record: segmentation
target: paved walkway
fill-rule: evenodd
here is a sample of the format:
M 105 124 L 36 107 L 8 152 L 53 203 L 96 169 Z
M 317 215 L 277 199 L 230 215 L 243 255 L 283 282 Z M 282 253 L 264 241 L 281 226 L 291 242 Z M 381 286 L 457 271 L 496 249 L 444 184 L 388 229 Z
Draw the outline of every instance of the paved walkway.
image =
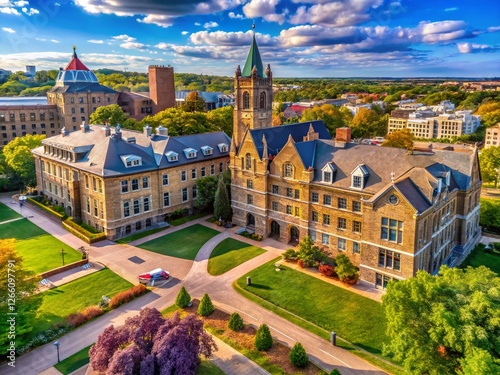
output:
M 5 224 L 16 221 L 24 219 L 24 217 L 18 217 L 20 218 L 16 218 L 0 222 L 0 225 Z
M 150 307 L 161 310 L 173 304 L 182 283 L 193 297 L 200 298 L 205 292 L 210 295 L 215 305 L 229 312 L 238 311 L 244 318 L 246 322 L 256 326 L 265 323 L 269 325 L 275 338 L 291 346 L 296 342 L 301 342 L 315 364 L 328 371 L 336 367 L 345 375 L 358 375 L 362 374 L 377 375 L 385 373 L 361 359 L 342 349 L 333 346 L 328 342 L 242 297 L 232 287 L 232 282 L 249 271 L 277 257 L 289 246 L 275 241 L 269 238 L 261 242 L 254 241 L 235 234 L 236 228 L 226 229 L 204 222 L 204 218 L 151 235 L 155 237 L 198 223 L 218 229 L 221 233 L 210 240 L 201 248 L 194 262 L 190 262 L 188 269 L 181 272 L 175 269 L 174 274 L 179 276 L 178 282 L 171 283 L 165 288 L 156 288 L 151 292 L 98 318 L 82 327 L 70 332 L 59 339 L 61 358 L 65 358 L 96 341 L 97 337 L 109 324 L 122 325 L 127 317 L 136 315 L 141 308 Z M 241 241 L 253 244 L 268 251 L 221 275 L 216 277 L 207 274 L 207 265 L 209 256 L 214 247 L 222 240 L 233 236 Z M 142 259 L 154 254 L 160 256 L 163 262 L 167 257 L 140 249 L 130 245 L 119 245 L 109 241 L 102 241 L 89 249 L 92 262 L 100 261 L 117 273 L 136 282 L 137 273 L 129 270 L 133 266 L 127 257 L 132 254 Z M 16 368 L 0 366 L 0 374 L 20 374 L 24 375 L 37 374 L 55 364 L 56 352 L 52 343 L 48 343 L 16 359 Z M 62 241 L 75 248 L 82 246 L 88 248 L 87 244 L 65 231 L 60 225 L 31 210 L 25 206 L 22 211 L 36 224 Z M 11 198 L 0 195 L 0 201 L 11 202 Z M 182 265 L 177 257 L 170 260 Z M 236 363 L 246 360 L 239 355 Z M 228 366 L 235 361 L 225 361 Z M 8 205 L 14 209 L 19 205 Z

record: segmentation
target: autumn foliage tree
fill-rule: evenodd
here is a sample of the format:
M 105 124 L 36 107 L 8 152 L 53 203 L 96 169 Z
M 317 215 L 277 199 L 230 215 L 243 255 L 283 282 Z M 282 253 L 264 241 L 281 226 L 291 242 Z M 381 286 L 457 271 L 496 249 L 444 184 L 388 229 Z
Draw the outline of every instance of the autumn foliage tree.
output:
M 433 276 L 424 271 L 419 271 L 415 277 L 397 282 L 390 282 L 382 299 L 387 319 L 387 334 L 391 341 L 383 350 L 404 366 L 406 373 L 435 375 L 448 374 L 487 375 L 500 373 L 500 315 L 500 278 L 496 273 L 485 267 L 459 269 L 442 266 L 438 275 Z
M 167 375 L 182 374 L 195 374 L 200 361 L 200 355 L 209 356 L 217 349 L 213 339 L 204 331 L 202 322 L 193 314 L 181 319 L 178 314 L 166 320 L 157 309 L 145 308 L 137 316 L 127 319 L 124 325 L 118 328 L 110 326 L 100 334 L 96 343 L 90 350 L 90 364 L 94 370 L 107 374 L 136 375 L 134 374 L 148 375 L 163 374 Z
M 413 150 L 414 146 L 414 137 L 412 133 L 409 129 L 406 128 L 401 130 L 397 130 L 391 133 L 386 135 L 385 140 L 381 146 L 386 147 L 390 147 L 401 148 L 409 150 Z

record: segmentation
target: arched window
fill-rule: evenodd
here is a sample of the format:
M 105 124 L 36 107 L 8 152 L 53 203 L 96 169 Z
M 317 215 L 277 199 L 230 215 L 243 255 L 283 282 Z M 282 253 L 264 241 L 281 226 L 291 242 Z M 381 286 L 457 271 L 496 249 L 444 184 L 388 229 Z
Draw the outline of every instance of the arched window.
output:
M 251 168 L 251 157 L 249 153 L 247 153 L 245 157 L 245 169 L 250 170 Z
M 284 177 L 287 177 L 292 178 L 293 176 L 293 167 L 291 163 L 285 163 L 283 169 Z
M 267 93 L 263 92 L 261 93 L 260 94 L 260 109 L 265 109 L 266 107 L 266 94 Z
M 250 94 L 248 92 L 244 92 L 243 95 L 243 109 L 249 109 L 250 107 Z

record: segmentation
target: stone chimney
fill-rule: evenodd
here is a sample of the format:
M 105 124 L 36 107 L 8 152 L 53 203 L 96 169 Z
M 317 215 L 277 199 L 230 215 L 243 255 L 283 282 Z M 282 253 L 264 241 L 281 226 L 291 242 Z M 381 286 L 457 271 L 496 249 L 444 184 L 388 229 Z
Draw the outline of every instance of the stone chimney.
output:
M 342 127 L 336 129 L 335 140 L 335 147 L 341 148 L 345 148 L 346 144 L 351 142 L 351 129 L 348 127 Z
M 106 122 L 105 127 L 103 129 L 105 137 L 109 137 L 111 134 L 111 127 L 110 129 L 109 124 L 110 123 Z
M 61 136 L 64 137 L 68 135 L 69 133 L 64 126 L 61 130 Z
M 168 128 L 166 128 L 160 125 L 156 130 L 158 136 L 159 135 L 164 136 L 168 136 Z
M 80 125 L 81 131 L 82 133 L 86 133 L 86 132 L 90 131 L 90 126 L 88 123 L 87 125 L 85 121 L 82 121 L 81 127 Z
M 143 132 L 146 137 L 150 137 L 152 134 L 152 127 L 148 126 L 150 125 L 148 124 L 143 128 Z
M 117 124 L 116 128 L 115 126 L 115 132 L 113 136 L 115 140 L 120 140 L 122 139 L 122 135 L 121 128 L 120 124 Z

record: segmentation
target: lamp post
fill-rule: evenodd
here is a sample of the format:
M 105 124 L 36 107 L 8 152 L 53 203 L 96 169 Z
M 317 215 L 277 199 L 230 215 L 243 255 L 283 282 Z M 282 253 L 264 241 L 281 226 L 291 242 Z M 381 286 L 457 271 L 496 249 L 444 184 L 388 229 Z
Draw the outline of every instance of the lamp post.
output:
M 59 341 L 55 341 L 57 342 L 54 342 L 55 347 L 56 345 L 57 355 L 57 362 L 60 363 L 59 347 L 60 345 Z
M 22 193 L 19 197 L 19 202 L 21 210 L 21 217 L 22 215 L 22 209 L 24 205 L 26 200 L 27 200 L 27 197 L 23 194 Z

